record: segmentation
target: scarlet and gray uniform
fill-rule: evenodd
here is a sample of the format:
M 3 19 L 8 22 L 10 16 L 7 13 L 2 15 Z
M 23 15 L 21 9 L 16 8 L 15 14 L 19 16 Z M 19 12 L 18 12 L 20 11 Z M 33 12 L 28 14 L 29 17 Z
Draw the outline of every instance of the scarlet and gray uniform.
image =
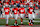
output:
M 7 19 L 8 17 L 9 19 L 9 12 L 10 8 L 8 7 L 9 8 L 4 8 L 5 14 Z
M 21 19 L 22 18 L 24 18 L 25 14 L 25 9 L 24 8 L 20 8 L 19 11 Z
M 14 17 L 17 21 L 18 15 L 18 8 L 13 8 L 12 11 L 14 11 Z
M 8 24 L 9 12 L 10 8 L 8 7 L 9 8 L 4 8 L 6 19 L 6 24 Z
M 28 15 L 29 19 L 31 19 L 35 18 L 33 10 L 35 10 L 33 8 L 29 8 Z

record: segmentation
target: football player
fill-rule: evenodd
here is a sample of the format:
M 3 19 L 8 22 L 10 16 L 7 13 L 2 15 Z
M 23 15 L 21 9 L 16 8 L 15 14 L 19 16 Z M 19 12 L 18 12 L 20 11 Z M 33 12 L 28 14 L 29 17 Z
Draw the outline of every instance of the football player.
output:
M 21 25 L 23 25 L 23 19 L 25 15 L 25 10 L 23 6 L 24 5 L 20 5 L 19 11 L 21 19 Z
M 6 20 L 6 26 L 8 26 L 8 21 L 10 9 L 7 4 L 4 9 Z
M 15 21 L 14 26 L 18 26 L 17 22 L 18 14 L 18 9 L 15 4 L 13 10 L 12 8 L 12 12 L 14 15 Z
M 28 12 L 29 21 L 29 25 L 33 25 L 33 19 L 35 18 L 34 13 L 35 13 L 33 7 L 31 7 L 33 6 L 29 7 Z

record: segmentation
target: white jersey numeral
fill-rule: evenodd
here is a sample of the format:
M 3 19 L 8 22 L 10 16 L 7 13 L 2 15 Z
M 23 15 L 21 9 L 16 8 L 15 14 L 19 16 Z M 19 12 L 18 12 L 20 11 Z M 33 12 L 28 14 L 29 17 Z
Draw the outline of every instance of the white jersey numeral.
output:
M 24 12 L 24 10 L 21 10 L 21 12 Z
M 16 13 L 16 10 L 13 11 Z
M 8 12 L 8 9 L 6 9 L 5 12 Z
M 30 12 L 34 11 L 32 10 L 34 9 L 30 9 Z

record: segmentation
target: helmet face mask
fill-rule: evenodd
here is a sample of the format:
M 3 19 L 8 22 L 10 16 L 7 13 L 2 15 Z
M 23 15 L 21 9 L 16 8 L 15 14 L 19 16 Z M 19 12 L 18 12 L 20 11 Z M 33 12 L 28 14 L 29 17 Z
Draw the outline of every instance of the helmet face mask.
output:
M 16 5 L 14 5 L 14 8 L 16 8 Z
M 6 9 L 8 6 L 9 5 L 5 5 Z
M 20 5 L 21 8 L 23 8 L 23 5 Z
M 30 6 L 30 8 L 33 8 L 33 6 Z

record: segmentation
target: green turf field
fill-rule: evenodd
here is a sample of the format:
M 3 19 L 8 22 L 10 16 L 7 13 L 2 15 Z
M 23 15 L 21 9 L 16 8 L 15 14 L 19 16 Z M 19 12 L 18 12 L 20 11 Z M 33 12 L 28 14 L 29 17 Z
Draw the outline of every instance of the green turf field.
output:
M 6 24 L 6 20 L 4 19 L 0 19 L 0 25 L 5 25 Z M 28 20 L 30 19 L 24 18 L 23 20 L 23 24 L 26 25 L 28 25 Z M 13 25 L 15 21 L 14 19 L 9 19 L 9 23 L 7 24 L 12 25 Z M 21 24 L 21 20 L 19 19 L 18 18 L 17 22 L 20 26 Z M 34 22 L 34 25 L 40 25 L 40 22 Z M 36 19 L 33 21 L 40 21 L 40 19 Z

